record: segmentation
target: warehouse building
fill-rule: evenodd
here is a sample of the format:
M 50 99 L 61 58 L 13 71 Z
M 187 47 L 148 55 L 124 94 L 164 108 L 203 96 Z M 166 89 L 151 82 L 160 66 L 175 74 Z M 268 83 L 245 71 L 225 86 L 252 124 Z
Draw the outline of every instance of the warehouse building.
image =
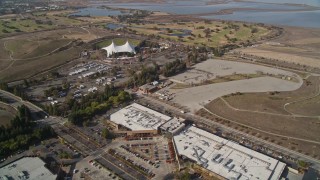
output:
M 270 180 L 279 180 L 286 165 L 283 163 L 275 159 L 240 145 L 236 143 L 220 137 L 200 129 L 194 126 L 190 126 L 182 131 L 174 137 L 174 142 L 179 156 L 193 161 L 207 170 L 222 178 L 238 180 L 258 179 L 263 180 L 269 179 Z
M 24 157 L 5 166 L 0 168 L 0 180 L 21 179 L 42 180 L 53 180 L 57 179 L 57 175 L 55 175 L 51 172 L 45 167 L 45 162 L 43 162 L 40 158 L 36 157 Z
M 171 117 L 165 115 L 148 108 L 143 106 L 136 103 L 134 103 L 118 111 L 110 116 L 110 121 L 111 121 L 118 132 L 122 132 L 128 135 L 139 134 L 157 134 L 159 131 L 159 127 L 171 119 Z

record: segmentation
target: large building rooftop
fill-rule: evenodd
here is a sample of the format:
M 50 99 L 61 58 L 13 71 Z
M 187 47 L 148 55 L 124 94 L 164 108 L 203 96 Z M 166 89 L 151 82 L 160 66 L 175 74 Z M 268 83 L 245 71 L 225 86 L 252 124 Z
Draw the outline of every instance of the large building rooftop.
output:
M 240 180 L 255 179 L 266 180 L 264 179 L 275 180 L 279 179 L 286 165 L 283 163 L 275 159 L 240 145 L 236 143 L 222 138 L 193 126 L 190 126 L 173 137 L 177 148 L 178 154 L 187 157 L 203 167 L 227 179 L 238 179 Z
M 41 180 L 54 180 L 58 177 L 52 173 L 44 166 L 45 164 L 40 158 L 36 157 L 25 157 L 21 159 L 20 159 L 5 166 L 1 168 L 0 169 L 0 180 L 15 179 L 19 180 L 20 179 Z
M 179 132 L 179 131 L 185 127 L 185 124 L 183 123 L 185 120 L 186 119 L 178 118 L 172 118 L 172 119 L 163 124 L 160 128 L 161 129 L 170 133 L 174 135 L 175 134 Z
M 136 103 L 134 103 L 118 111 L 110 116 L 110 120 L 115 123 L 123 126 L 132 130 L 132 131 L 149 130 L 157 130 L 159 126 L 160 126 L 172 118 L 148 108 L 143 106 Z

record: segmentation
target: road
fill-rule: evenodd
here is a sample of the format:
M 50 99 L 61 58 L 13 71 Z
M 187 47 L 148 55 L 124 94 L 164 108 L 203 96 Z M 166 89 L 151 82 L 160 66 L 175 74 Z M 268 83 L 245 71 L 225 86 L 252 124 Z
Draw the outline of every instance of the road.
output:
M 22 105 L 28 106 L 30 110 L 35 113 L 42 113 L 48 116 L 47 118 L 38 120 L 36 121 L 40 124 L 50 125 L 55 131 L 58 135 L 62 137 L 75 148 L 81 152 L 85 155 L 98 155 L 98 161 L 103 165 L 109 168 L 125 179 L 135 180 L 138 179 L 147 179 L 143 175 L 135 171 L 135 170 L 121 162 L 120 161 L 104 152 L 102 148 L 97 147 L 89 140 L 82 137 L 73 130 L 73 131 L 67 127 L 63 125 L 65 121 L 61 118 L 49 116 L 49 117 L 47 113 L 40 108 L 31 103 L 27 101 L 22 100 L 21 98 L 14 95 L 6 91 L 0 90 L 0 97 L 3 97 L 9 100 L 8 104 L 16 108 Z M 117 164 L 122 164 L 123 167 L 120 169 Z
M 303 160 L 304 161 L 309 162 L 311 163 L 313 168 L 320 170 L 320 161 L 311 157 L 305 155 L 291 150 L 281 146 L 272 143 L 256 137 L 237 130 L 221 124 L 203 117 L 190 113 L 181 113 L 181 110 L 168 104 L 153 98 L 149 97 L 145 95 L 141 95 L 142 98 L 147 101 L 157 106 L 158 107 L 164 107 L 164 109 L 168 110 L 174 113 L 175 114 L 185 118 L 186 119 L 192 120 L 196 122 L 202 123 L 210 126 L 214 126 L 219 127 L 222 131 L 231 133 L 236 134 L 240 137 L 245 137 L 250 140 L 256 144 L 259 144 L 270 149 L 274 151 L 276 151 L 289 156 L 295 159 Z
M 275 151 L 280 152 L 283 154 L 288 155 L 293 158 L 309 162 L 311 163 L 313 168 L 320 170 L 320 161 L 311 157 L 305 155 L 291 150 L 264 140 L 237 130 L 205 118 L 191 113 L 181 113 L 181 110 L 168 104 L 150 97 L 143 95 L 139 96 L 150 103 L 171 111 L 175 114 L 190 120 L 195 120 L 193 121 L 209 125 L 210 126 L 214 126 L 219 127 L 222 131 L 231 133 L 236 134 L 241 137 L 241 136 L 245 137 L 249 139 L 256 144 L 260 144 L 263 146 Z M 36 112 L 41 112 L 47 114 L 40 108 L 27 101 L 23 101 L 21 98 L 0 89 L 0 96 L 13 100 L 9 104 L 15 107 L 25 105 L 30 108 L 31 111 Z
M 111 168 L 112 171 L 117 173 L 117 175 L 118 175 L 125 179 L 142 180 L 148 179 L 146 177 L 131 167 L 120 161 L 107 153 L 104 154 L 99 156 L 100 157 L 96 160 L 104 166 L 110 168 Z M 121 169 L 118 167 L 121 166 Z
M 5 98 L 9 100 L 8 104 L 16 108 L 23 105 L 27 106 L 30 110 L 30 111 L 35 113 L 44 115 L 45 116 L 49 116 L 44 110 L 33 104 L 27 101 L 22 100 L 20 97 L 16 96 L 13 94 L 3 90 L 0 90 L 0 97 L 1 97 Z

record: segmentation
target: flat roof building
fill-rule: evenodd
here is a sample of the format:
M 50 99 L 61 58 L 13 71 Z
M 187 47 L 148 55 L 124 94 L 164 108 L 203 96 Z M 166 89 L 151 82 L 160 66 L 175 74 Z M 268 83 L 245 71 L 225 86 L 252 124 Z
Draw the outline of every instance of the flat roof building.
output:
M 43 162 L 40 158 L 36 157 L 25 157 L 21 159 L 20 159 L 0 168 L 0 180 L 15 179 L 20 179 L 41 180 L 54 180 L 58 177 L 55 175 L 51 172 L 45 167 L 45 162 Z
M 147 84 L 140 86 L 139 89 L 142 93 L 148 94 L 152 93 L 157 90 L 157 86 L 155 86 L 150 84 Z
M 152 132 L 157 133 L 160 126 L 171 119 L 171 117 L 165 115 L 148 108 L 143 106 L 136 103 L 134 103 L 118 111 L 110 116 L 110 121 L 118 125 L 124 126 L 132 131 L 148 132 Z
M 172 119 L 168 121 L 161 126 L 160 125 L 160 130 L 171 133 L 173 135 L 174 135 L 180 132 L 185 126 L 184 122 L 185 120 L 186 119 L 178 118 L 172 118 Z
M 238 144 L 205 131 L 193 126 L 190 126 L 175 136 L 174 137 L 174 141 L 178 154 L 194 161 L 206 169 L 227 179 L 248 180 L 248 179 L 265 180 L 267 179 L 272 180 L 279 180 L 286 165 L 286 164 L 268 156 L 245 147 Z

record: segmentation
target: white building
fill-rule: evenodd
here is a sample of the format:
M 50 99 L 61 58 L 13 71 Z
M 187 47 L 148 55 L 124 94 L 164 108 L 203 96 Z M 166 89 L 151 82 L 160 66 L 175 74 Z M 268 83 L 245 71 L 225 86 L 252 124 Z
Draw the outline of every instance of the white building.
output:
M 174 136 L 174 141 L 178 154 L 188 158 L 210 171 L 223 177 L 228 179 L 247 180 L 251 179 L 260 180 L 279 180 L 286 165 L 283 163 L 275 159 L 240 145 L 234 142 L 227 140 L 198 128 L 191 126 L 180 132 L 178 135 Z
M 58 177 L 55 175 L 51 172 L 45 167 L 45 164 L 40 158 L 36 157 L 25 157 L 21 159 L 20 159 L 0 168 L 0 180 L 13 179 L 20 179 L 41 180 L 54 180 Z
M 107 51 L 107 55 L 109 58 L 112 54 L 117 53 L 122 53 L 127 52 L 136 54 L 134 53 L 136 53 L 135 49 L 136 48 L 127 41 L 124 45 L 120 46 L 115 45 L 113 41 L 112 42 L 109 46 L 102 48 L 102 49 Z
M 174 135 L 180 132 L 185 126 L 184 122 L 185 120 L 186 119 L 178 118 L 172 118 L 172 119 L 163 124 L 160 128 L 162 131 L 172 133 L 170 134 Z
M 131 130 L 132 131 L 157 131 L 160 126 L 171 119 L 171 117 L 165 115 L 148 108 L 143 106 L 136 103 L 134 103 L 118 111 L 110 116 L 110 120 L 116 124 L 121 125 Z

